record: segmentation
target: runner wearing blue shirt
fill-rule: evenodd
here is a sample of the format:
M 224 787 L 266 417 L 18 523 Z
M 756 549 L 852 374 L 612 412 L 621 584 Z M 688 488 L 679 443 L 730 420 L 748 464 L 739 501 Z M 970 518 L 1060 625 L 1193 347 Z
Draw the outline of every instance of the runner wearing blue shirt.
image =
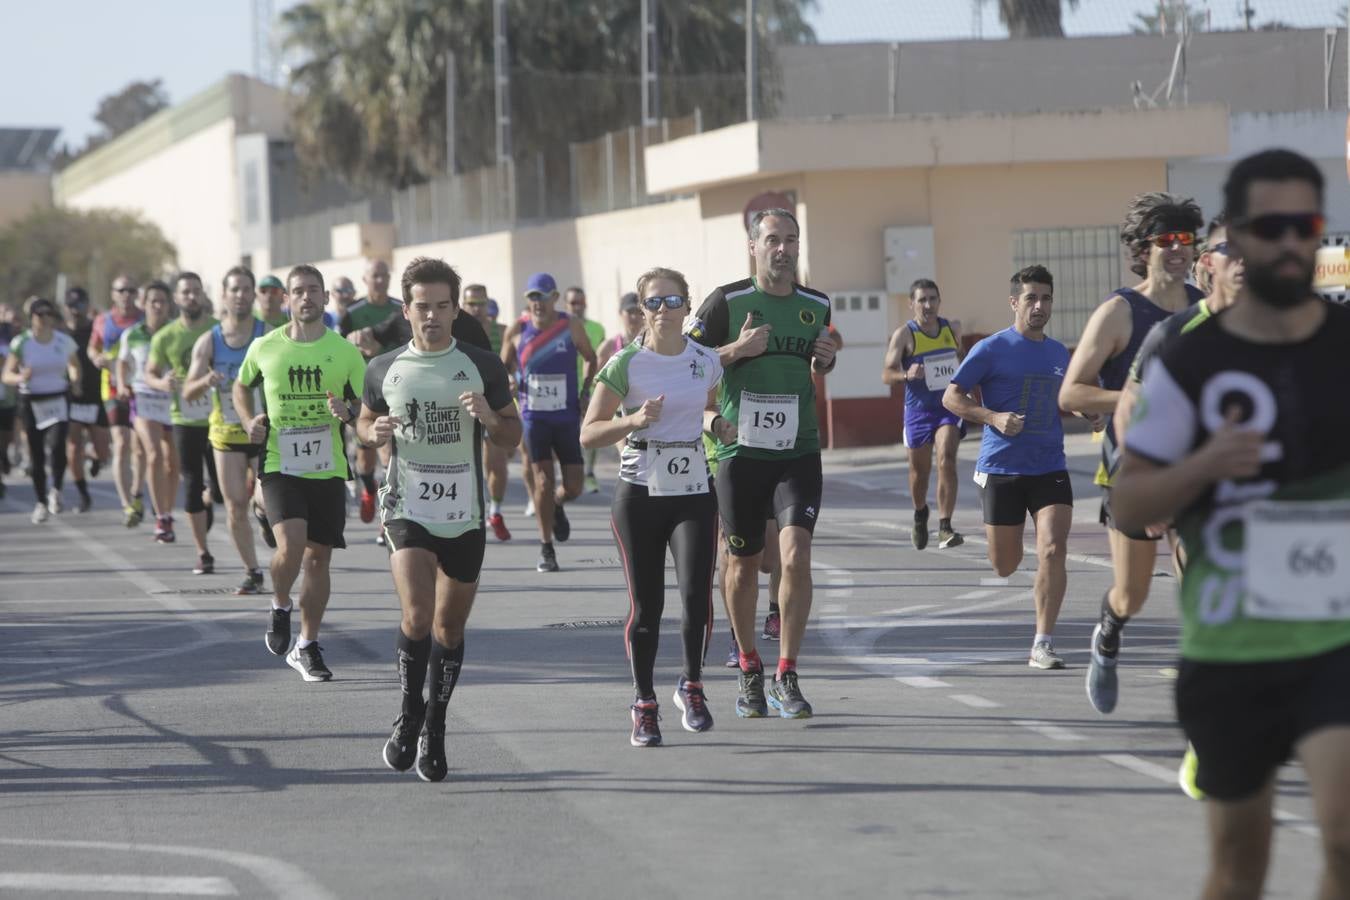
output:
M 984 426 L 975 479 L 981 491 L 990 562 L 1000 578 L 1010 576 L 1022 561 L 1026 515 L 1033 516 L 1037 537 L 1038 566 L 1035 581 L 1036 631 L 1029 660 L 1031 668 L 1064 669 L 1064 662 L 1054 651 L 1052 634 L 1066 590 L 1065 551 L 1072 518 L 1073 497 L 1064 454 L 1064 439 L 1057 398 L 1069 359 L 1067 347 L 1043 333 L 1052 315 L 1053 277 L 1045 267 L 1034 264 L 1012 275 L 1009 302 L 1014 314 L 1014 325 L 978 342 L 956 371 L 943 396 L 944 407 L 964 419 Z M 970 396 L 978 386 L 982 393 L 983 406 Z

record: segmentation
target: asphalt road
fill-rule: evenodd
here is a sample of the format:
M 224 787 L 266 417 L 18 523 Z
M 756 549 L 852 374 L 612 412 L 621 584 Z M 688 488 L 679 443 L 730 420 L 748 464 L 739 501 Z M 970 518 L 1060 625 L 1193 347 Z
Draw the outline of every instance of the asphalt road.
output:
M 385 768 L 379 754 L 399 707 L 393 652 L 398 606 L 374 527 L 349 519 L 349 550 L 335 554 L 334 593 L 321 639 L 334 681 L 310 685 L 263 648 L 268 599 L 233 597 L 240 566 L 222 528 L 211 534 L 219 575 L 195 577 L 185 520 L 176 546 L 154 546 L 149 527 L 123 529 L 107 475 L 96 484 L 96 510 L 30 526 L 31 491 L 14 472 L 0 522 L 0 896 L 559 897 L 827 896 L 832 897 L 1176 897 L 1197 895 L 1206 860 L 1203 807 L 1174 786 L 1183 743 L 1171 710 L 1177 628 L 1171 576 L 1158 578 L 1150 606 L 1126 631 L 1120 709 L 1098 717 L 1083 694 L 1087 639 L 1110 573 L 1091 475 L 1093 446 L 1072 437 L 1076 521 L 1070 542 L 1069 593 L 1055 639 L 1070 668 L 1062 673 L 1028 669 L 1034 552 L 1006 583 L 989 572 L 971 472 L 975 442 L 963 445 L 957 526 L 969 539 L 960 549 L 913 551 L 908 540 L 910 509 L 899 450 L 826 453 L 826 495 L 815 544 L 816 598 L 799 670 L 813 720 L 736 719 L 734 673 L 722 667 L 729 634 L 720 608 L 705 681 L 717 727 L 703 736 L 683 732 L 670 693 L 679 674 L 678 630 L 670 602 L 658 671 L 665 746 L 641 751 L 628 746 L 630 686 L 620 631 L 629 607 L 608 523 L 607 488 L 572 505 L 573 539 L 559 547 L 561 574 L 536 574 L 533 521 L 522 516 L 523 488 L 513 480 L 507 514 L 517 539 L 490 547 L 449 723 L 450 779 L 435 786 Z M 1269 897 L 1313 895 L 1321 855 L 1302 772 L 1285 769 Z

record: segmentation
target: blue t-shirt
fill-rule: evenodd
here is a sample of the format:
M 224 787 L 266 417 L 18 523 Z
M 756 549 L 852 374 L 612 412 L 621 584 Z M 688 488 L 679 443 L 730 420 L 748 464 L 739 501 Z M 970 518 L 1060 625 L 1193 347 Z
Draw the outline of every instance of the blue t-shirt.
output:
M 1024 430 L 1010 439 L 991 426 L 984 427 L 977 471 L 991 474 L 1014 475 L 1038 475 L 1066 469 L 1063 432 L 1057 398 L 1069 360 L 1069 352 L 1063 344 L 1048 337 L 1038 341 L 1027 339 L 1010 327 L 978 342 L 956 371 L 951 381 L 968 392 L 978 387 L 982 390 L 982 406 L 996 412 L 1017 412 L 1025 417 Z

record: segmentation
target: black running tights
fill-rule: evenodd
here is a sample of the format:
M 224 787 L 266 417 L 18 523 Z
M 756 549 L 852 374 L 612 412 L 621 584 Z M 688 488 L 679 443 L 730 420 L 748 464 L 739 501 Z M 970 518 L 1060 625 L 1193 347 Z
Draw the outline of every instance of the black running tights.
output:
M 667 546 L 672 553 L 682 606 L 683 676 L 692 681 L 699 681 L 712 626 L 712 586 L 716 554 L 717 508 L 714 494 L 649 497 L 645 487 L 619 481 L 612 507 L 612 526 L 621 556 L 630 599 L 630 615 L 626 630 L 627 647 L 637 696 L 641 699 L 654 698 L 653 675 L 665 598 L 665 563 Z
M 50 425 L 45 429 L 38 431 L 36 420 L 28 398 L 24 398 L 22 412 L 31 469 L 31 478 L 37 501 L 46 505 L 48 498 L 48 476 L 46 464 L 50 459 L 51 486 L 59 493 L 62 487 L 67 466 L 67 436 L 70 422 L 63 421 Z

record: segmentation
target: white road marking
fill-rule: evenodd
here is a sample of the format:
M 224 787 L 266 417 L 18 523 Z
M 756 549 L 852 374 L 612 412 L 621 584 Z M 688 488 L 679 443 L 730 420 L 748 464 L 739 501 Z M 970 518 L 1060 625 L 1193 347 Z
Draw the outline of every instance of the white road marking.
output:
M 896 676 L 894 680 L 907 686 L 921 689 L 942 688 L 950 687 L 950 684 L 939 679 L 926 676 Z
M 975 590 L 954 597 L 953 599 L 958 601 L 982 599 L 991 596 L 999 592 L 992 590 Z
M 215 877 L 119 875 L 103 874 L 76 874 L 33 872 L 0 872 L 0 888 L 30 891 L 53 891 L 88 893 L 119 893 L 202 896 L 237 896 L 238 892 L 228 879 Z
M 980 584 L 983 586 L 1006 586 L 1010 584 L 1010 578 L 1006 577 L 980 577 Z
M 277 896 L 292 900 L 337 900 L 334 896 L 321 886 L 307 873 L 294 865 L 275 858 L 254 854 L 207 848 L 173 845 L 143 844 L 111 842 L 0 838 L 0 845 L 63 848 L 136 853 L 151 853 L 207 859 L 232 865 L 247 871 Z
M 1066 742 L 1085 741 L 1085 737 L 1060 726 L 1051 723 L 1035 720 L 1014 720 L 1012 724 L 1025 728 L 1035 733 L 1052 740 Z
M 1101 754 L 1101 758 L 1111 763 L 1134 772 L 1166 782 L 1175 783 L 1177 779 L 1177 773 L 1175 769 L 1169 769 L 1163 766 L 1153 763 L 1131 754 Z
M 954 694 L 949 697 L 955 701 L 974 708 L 985 709 L 1001 708 L 1002 704 L 978 695 L 968 694 Z

